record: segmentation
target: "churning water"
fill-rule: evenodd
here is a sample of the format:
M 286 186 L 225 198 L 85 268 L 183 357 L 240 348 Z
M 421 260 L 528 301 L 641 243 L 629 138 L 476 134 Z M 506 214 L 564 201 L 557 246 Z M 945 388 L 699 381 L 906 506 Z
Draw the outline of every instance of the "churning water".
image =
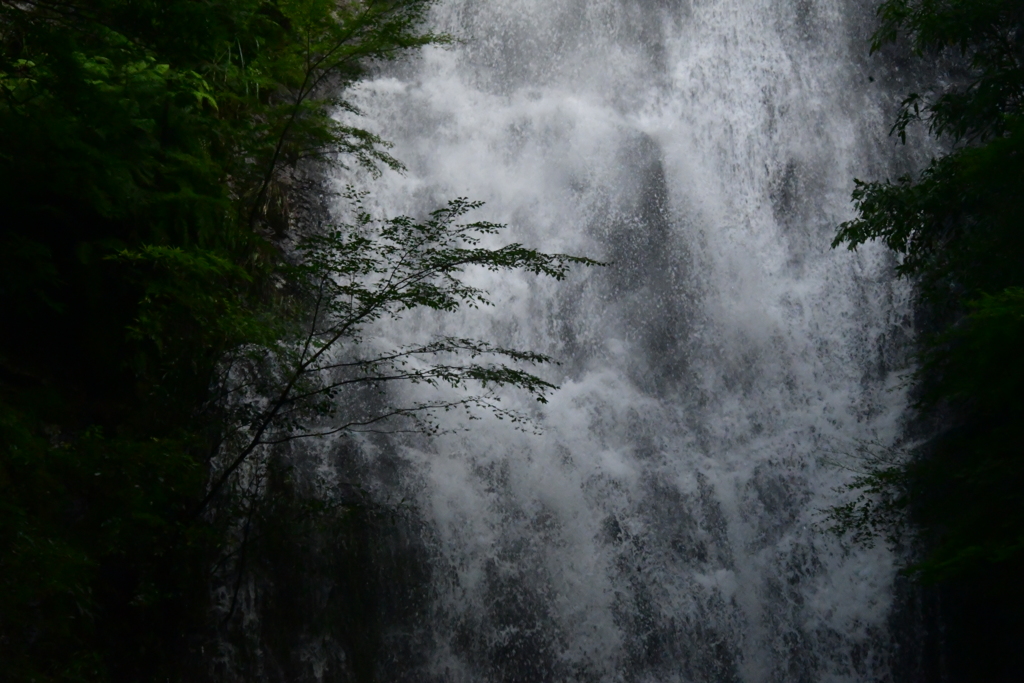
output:
M 836 224 L 850 217 L 851 178 L 884 175 L 891 143 L 884 137 L 893 106 L 878 65 L 865 58 L 873 3 L 859 0 L 443 0 L 432 19 L 463 41 L 450 48 L 432 48 L 361 85 L 354 95 L 370 126 L 392 141 L 408 171 L 373 182 L 374 199 L 391 213 L 419 214 L 459 195 L 488 202 L 476 217 L 510 224 L 506 239 L 611 262 L 556 283 L 525 276 L 471 274 L 495 294 L 497 307 L 444 319 L 410 318 L 386 331 L 395 341 L 440 330 L 548 352 L 563 361 L 547 375 L 562 386 L 546 406 L 529 406 L 544 433 L 519 432 L 496 420 L 475 421 L 470 432 L 433 439 L 366 443 L 362 457 L 365 485 L 386 500 L 404 499 L 428 565 L 415 618 L 391 620 L 378 669 L 390 680 L 473 682 L 507 681 L 798 682 L 891 680 L 899 647 L 893 636 L 895 559 L 886 549 L 847 548 L 813 526 L 848 475 L 823 463 L 823 456 L 898 441 L 907 400 L 898 382 L 910 325 L 907 295 L 881 250 L 831 251 Z

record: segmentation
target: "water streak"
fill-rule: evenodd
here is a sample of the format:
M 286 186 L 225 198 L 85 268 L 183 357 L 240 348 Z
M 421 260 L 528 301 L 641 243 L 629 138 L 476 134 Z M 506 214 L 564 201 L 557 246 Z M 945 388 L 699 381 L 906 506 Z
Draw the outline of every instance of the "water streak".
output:
M 537 415 L 545 434 L 523 434 L 496 422 L 475 423 L 467 435 L 368 447 L 366 459 L 390 457 L 389 476 L 374 484 L 382 497 L 411 499 L 431 568 L 423 609 L 415 623 L 394 623 L 382 668 L 393 681 L 880 681 L 894 676 L 892 633 L 894 560 L 885 549 L 848 549 L 813 528 L 817 510 L 834 502 L 846 474 L 822 464 L 822 456 L 867 442 L 889 445 L 898 440 L 907 396 L 897 386 L 910 326 L 906 290 L 891 279 L 891 265 L 881 251 L 833 252 L 828 247 L 836 225 L 850 215 L 851 178 L 886 168 L 884 135 L 891 96 L 869 80 L 864 54 L 869 3 L 825 0 L 445 0 L 433 20 L 465 41 L 450 49 L 432 49 L 366 83 L 355 94 L 371 125 L 392 141 L 409 171 L 374 184 L 374 198 L 393 212 L 420 213 L 455 195 L 487 201 L 480 217 L 510 223 L 512 239 L 547 250 L 580 253 L 612 262 L 562 283 L 474 274 L 499 299 L 496 308 L 444 321 L 446 329 L 552 353 L 565 361 L 555 374 L 562 388 Z M 425 317 L 387 331 L 397 341 L 443 323 Z

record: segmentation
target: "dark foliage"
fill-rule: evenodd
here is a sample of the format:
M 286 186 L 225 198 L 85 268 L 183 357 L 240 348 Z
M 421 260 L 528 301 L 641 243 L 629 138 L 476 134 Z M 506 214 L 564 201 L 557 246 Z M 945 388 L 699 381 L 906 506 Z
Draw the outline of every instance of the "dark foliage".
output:
M 484 293 L 462 285 L 457 276 L 465 266 L 527 270 L 560 278 L 576 258 L 538 253 L 515 244 L 498 250 L 477 249 L 474 235 L 501 227 L 454 222 L 476 204 L 458 201 L 424 221 L 401 218 L 376 223 L 363 213 L 355 223 L 317 231 L 293 210 L 303 182 L 337 165 L 356 164 L 373 174 L 402 167 L 376 135 L 338 122 L 335 113 L 359 114 L 342 94 L 373 63 L 446 38 L 420 28 L 430 0 L 0 0 L 0 344 L 0 668 L 5 679 L 107 681 L 200 680 L 212 671 L 211 639 L 231 630 L 242 576 L 267 562 L 286 563 L 286 520 L 293 520 L 296 538 L 367 539 L 352 527 L 353 508 L 273 483 L 288 479 L 274 448 L 296 438 L 388 423 L 429 429 L 431 411 L 478 406 L 517 420 L 486 392 L 497 384 L 521 387 L 541 399 L 551 385 L 518 366 L 547 362 L 547 357 L 472 340 L 445 338 L 379 355 L 359 354 L 367 324 L 418 306 L 446 310 L 484 302 Z M 376 390 L 398 381 L 484 389 L 423 404 L 391 405 L 385 397 L 356 415 L 340 412 L 339 395 L 353 384 Z M 226 603 L 212 597 L 211 588 L 230 587 Z
M 968 620 L 974 626 L 951 626 L 951 634 L 964 648 L 953 653 L 955 676 L 967 680 L 1010 680 L 1020 668 L 1009 655 L 1024 630 L 1024 596 L 1017 579 L 1024 568 L 1024 323 L 1024 117 L 1024 4 L 1017 0 L 888 0 L 878 9 L 881 22 L 873 47 L 904 39 L 922 60 L 948 53 L 966 67 L 963 73 L 906 98 L 892 132 L 905 140 L 908 126 L 925 123 L 932 134 L 948 141 L 949 152 L 933 160 L 921 174 L 882 182 L 858 182 L 853 197 L 859 217 L 842 225 L 834 243 L 853 249 L 868 240 L 880 240 L 899 256 L 898 274 L 912 280 L 918 288 L 920 309 L 931 322 L 922 331 L 919 349 L 919 413 L 938 435 L 902 461 L 873 468 L 854 485 L 862 493 L 855 502 L 831 511 L 838 528 L 868 538 L 880 535 L 907 538 L 909 519 L 922 544 L 922 553 L 908 571 L 923 580 L 941 585 L 954 608 L 950 621 Z M 990 636 L 979 638 L 967 635 L 971 628 Z

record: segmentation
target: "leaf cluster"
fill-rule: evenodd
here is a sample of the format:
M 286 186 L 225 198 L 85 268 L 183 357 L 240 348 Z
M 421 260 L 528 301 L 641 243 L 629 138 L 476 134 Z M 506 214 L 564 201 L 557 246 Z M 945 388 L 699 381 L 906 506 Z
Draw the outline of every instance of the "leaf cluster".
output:
M 196 660 L 208 610 L 209 568 L 221 553 L 231 519 L 196 518 L 195 507 L 208 491 L 211 462 L 228 440 L 234 417 L 217 388 L 225 363 L 244 349 L 272 349 L 306 314 L 296 287 L 281 286 L 292 265 L 281 241 L 298 220 L 291 208 L 302 180 L 333 164 L 360 164 L 372 170 L 401 167 L 378 136 L 337 121 L 338 110 L 357 113 L 341 94 L 374 63 L 447 38 L 421 30 L 427 0 L 207 0 L 0 0 L 0 194 L 5 216 L 0 226 L 0 384 L 0 655 L 6 676 L 18 680 L 164 680 L 181 676 L 185 662 Z
M 951 87 L 939 89 L 928 98 L 913 92 L 904 100 L 893 131 L 905 141 L 907 125 L 923 117 L 927 118 L 931 132 L 937 136 L 950 135 L 956 140 L 982 141 L 1005 134 L 1008 120 L 1021 114 L 1021 95 L 1024 84 L 1023 64 L 1024 50 L 1020 29 L 1024 20 L 1024 8 L 1013 0 L 891 0 L 878 7 L 880 25 L 872 39 L 872 51 L 905 36 L 918 57 L 929 58 L 940 52 L 951 50 L 966 61 L 966 74 Z
M 1021 110 L 1024 86 L 1024 4 L 1011 0 L 888 0 L 879 7 L 880 28 L 874 36 L 873 49 L 905 36 L 920 59 L 951 51 L 960 59 L 964 72 L 932 86 L 928 95 L 912 94 L 905 100 L 892 132 L 905 141 L 907 127 L 921 121 L 949 144 L 948 152 L 931 161 L 920 174 L 903 176 L 895 181 L 857 181 L 853 197 L 858 217 L 841 225 L 833 245 L 854 249 L 868 241 L 880 240 L 898 257 L 897 273 L 915 283 L 923 321 L 918 350 L 918 412 L 933 424 L 938 435 L 900 466 L 875 468 L 851 487 L 864 495 L 850 505 L 832 511 L 845 530 L 866 537 L 876 536 L 888 501 L 898 501 L 918 530 L 926 551 L 910 569 L 927 580 L 946 581 L 990 573 L 1008 576 L 1024 565 L 1024 507 L 1019 492 L 1024 483 L 1020 444 L 1024 438 L 1024 323 L 1024 235 L 1019 226 L 1024 205 L 1024 119 Z
M 519 424 L 529 423 L 527 416 L 500 406 L 494 388 L 509 386 L 525 391 L 542 403 L 554 385 L 522 367 L 550 363 L 552 359 L 544 354 L 499 346 L 483 340 L 457 337 L 435 337 L 413 345 L 382 349 L 363 343 L 378 323 L 399 320 L 405 312 L 418 308 L 450 313 L 462 308 L 492 305 L 486 291 L 466 283 L 461 276 L 471 267 L 495 271 L 523 271 L 558 279 L 564 278 L 571 266 L 598 265 L 594 260 L 571 255 L 543 253 L 515 243 L 492 249 L 479 246 L 483 237 L 498 234 L 505 226 L 484 221 L 461 223 L 459 219 L 482 204 L 457 198 L 420 221 L 406 216 L 377 220 L 362 206 L 365 195 L 350 188 L 347 194 L 356 221 L 318 232 L 297 244 L 299 258 L 288 277 L 309 299 L 309 316 L 302 328 L 273 345 L 241 348 L 226 369 L 222 391 L 234 397 L 233 444 L 203 504 L 213 500 L 260 448 L 311 436 L 378 431 L 438 432 L 432 415 L 456 409 L 481 408 L 500 418 Z M 455 393 L 408 405 L 368 400 L 365 392 L 386 396 L 386 387 L 402 383 L 452 389 Z M 462 391 L 477 386 L 483 393 Z
M 431 0 L 0 0 L 0 252 L 0 597 L 0 660 L 14 679 L 103 681 L 202 680 L 208 673 L 210 635 L 238 625 L 238 593 L 267 538 L 284 532 L 273 511 L 325 507 L 324 520 L 342 508 L 284 485 L 286 443 L 305 437 L 375 431 L 437 433 L 436 414 L 449 410 L 484 411 L 525 428 L 529 416 L 501 405 L 501 387 L 518 388 L 542 402 L 555 386 L 533 372 L 550 357 L 477 339 L 441 336 L 390 348 L 376 337 L 380 327 L 417 308 L 445 312 L 490 305 L 487 292 L 467 282 L 468 270 L 524 271 L 557 279 L 590 259 L 540 252 L 518 244 L 487 248 L 504 226 L 462 220 L 481 204 L 459 198 L 424 218 L 373 219 L 356 191 L 348 191 L 354 221 L 323 227 L 297 208 L 324 200 L 326 171 L 355 164 L 373 175 L 402 167 L 383 138 L 350 124 L 360 114 L 344 94 L 369 68 L 422 46 L 451 40 L 421 28 Z M 421 384 L 430 398 L 402 403 L 390 386 Z

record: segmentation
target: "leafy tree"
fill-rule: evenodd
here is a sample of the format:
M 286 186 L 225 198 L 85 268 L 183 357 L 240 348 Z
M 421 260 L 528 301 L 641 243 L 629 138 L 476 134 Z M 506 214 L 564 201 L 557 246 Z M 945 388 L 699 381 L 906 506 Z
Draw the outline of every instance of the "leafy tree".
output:
M 219 269 L 220 284 L 252 307 L 274 295 L 267 287 L 281 254 L 272 241 L 289 229 L 289 189 L 301 180 L 300 165 L 349 159 L 368 166 L 397 164 L 377 136 L 336 122 L 334 111 L 353 108 L 336 94 L 360 75 L 368 61 L 391 58 L 402 51 L 445 38 L 418 30 L 427 1 L 391 0 L 337 4 L 320 0 L 142 3 L 125 0 L 85 0 L 67 3 L 0 2 L 4 52 L 0 65 L 0 123 L 5 133 L 0 158 L 3 202 L 7 210 L 2 283 L 4 313 L 20 327 L 45 327 L 48 334 L 20 336 L 24 343 L 10 352 L 24 372 L 43 373 L 65 349 L 61 341 L 73 333 L 86 342 L 78 346 L 86 358 L 69 358 L 66 369 L 92 393 L 102 385 L 117 395 L 136 381 L 141 368 L 155 375 L 190 365 L 177 361 L 182 349 L 163 343 L 159 353 L 143 338 L 124 340 L 120 334 L 151 281 L 192 268 L 195 282 L 212 285 L 210 267 Z M 202 347 L 206 328 L 179 317 L 174 323 L 185 346 Z M 201 293 L 180 291 L 178 313 L 191 317 L 189 306 L 202 301 Z M 193 392 L 204 392 L 212 363 L 198 363 Z
M 465 270 L 524 271 L 561 280 L 572 265 L 595 265 L 590 259 L 562 254 L 546 254 L 514 243 L 498 248 L 480 247 L 482 237 L 500 234 L 504 226 L 484 221 L 459 222 L 481 203 L 457 198 L 420 221 L 405 216 L 376 220 L 362 205 L 365 194 L 348 190 L 354 221 L 315 232 L 297 244 L 298 259 L 287 280 L 309 301 L 306 318 L 273 344 L 240 347 L 225 360 L 219 386 L 227 429 L 198 513 L 234 519 L 234 532 L 222 551 L 219 576 L 226 598 L 219 606 L 225 624 L 235 617 L 240 586 L 252 577 L 255 555 L 278 523 L 267 518 L 265 510 L 281 508 L 281 489 L 273 481 L 295 483 L 291 471 L 296 462 L 279 448 L 302 438 L 373 433 L 438 433 L 437 413 L 464 409 L 473 420 L 483 411 L 527 429 L 530 416 L 502 406 L 497 387 L 516 387 L 543 403 L 554 385 L 534 374 L 531 367 L 552 362 L 550 357 L 539 353 L 495 345 L 484 340 L 451 336 L 429 337 L 408 346 L 385 348 L 371 342 L 379 325 L 393 323 L 415 308 L 446 312 L 491 305 L 487 292 L 462 281 Z M 353 508 L 322 482 L 305 494 L 303 525 L 312 518 L 322 525 L 344 525 Z M 404 384 L 422 384 L 433 388 L 431 399 L 408 403 L 389 388 Z M 371 655 L 365 643 L 347 654 L 354 662 Z M 262 634 L 251 634 L 249 640 L 262 644 Z
M 361 345 L 374 324 L 417 306 L 449 311 L 487 298 L 457 278 L 464 268 L 523 269 L 559 278 L 579 258 L 538 253 L 517 245 L 489 251 L 474 241 L 501 226 L 457 221 L 476 205 L 460 199 L 421 222 L 404 217 L 377 223 L 359 208 L 355 222 L 319 231 L 310 216 L 325 213 L 323 174 L 336 165 L 357 164 L 371 172 L 401 166 L 380 137 L 337 121 L 338 110 L 358 114 L 343 93 L 375 63 L 448 38 L 421 28 L 430 0 L 58 0 L 54 2 L 0 0 L 0 193 L 5 213 L 0 232 L 0 596 L 0 659 L 11 680 L 193 680 L 207 674 L 211 579 L 243 575 L 246 540 L 284 494 L 270 485 L 274 446 L 301 436 L 362 427 L 430 428 L 430 411 L 479 405 L 516 420 L 487 390 L 496 385 L 518 386 L 540 398 L 552 386 L 524 369 L 548 358 L 475 340 L 444 338 L 372 355 Z M 378 389 L 400 381 L 483 387 L 480 392 L 417 405 L 371 403 L 381 409 L 339 411 L 340 393 L 351 387 Z
M 1024 474 L 1024 357 L 1024 234 L 1019 227 L 1024 203 L 1024 5 L 1017 0 L 886 0 L 877 11 L 881 22 L 872 49 L 903 39 L 920 59 L 944 55 L 959 66 L 942 82 L 905 98 L 892 131 L 905 142 L 908 126 L 924 123 L 932 135 L 946 141 L 948 152 L 934 159 L 921 173 L 879 182 L 857 182 L 853 197 L 859 216 L 841 225 L 833 246 L 857 247 L 867 241 L 880 240 L 898 255 L 897 273 L 915 282 L 923 325 L 919 343 L 918 410 L 936 436 L 907 457 L 870 467 L 852 487 L 860 493 L 852 503 L 830 511 L 837 530 L 869 538 L 907 538 L 909 520 L 922 542 L 922 552 L 908 571 L 924 580 L 954 587 L 969 596 L 962 603 L 989 606 L 984 620 L 999 634 L 990 641 L 1019 637 L 1024 628 L 1018 616 L 999 623 L 994 614 L 1019 614 L 1024 601 L 1016 578 L 1024 567 Z M 983 655 L 989 645 L 979 641 L 972 646 L 971 674 L 1000 679 L 1009 650 Z M 978 670 L 979 658 L 994 661 Z M 988 624 L 974 623 L 979 634 Z
M 498 234 L 505 226 L 487 222 L 457 223 L 460 218 L 482 204 L 458 198 L 420 222 L 405 216 L 379 221 L 362 207 L 363 195 L 348 191 L 356 221 L 318 232 L 298 243 L 299 263 L 291 270 L 291 282 L 302 288 L 311 301 L 311 314 L 300 330 L 268 347 L 241 347 L 226 365 L 221 384 L 223 393 L 242 397 L 233 403 L 233 431 L 223 452 L 227 464 L 217 473 L 205 499 L 212 499 L 244 462 L 260 448 L 302 438 L 373 429 L 436 432 L 430 415 L 458 408 L 482 408 L 502 419 L 523 423 L 527 417 L 499 406 L 500 398 L 489 391 L 406 405 L 348 402 L 339 416 L 339 393 L 350 387 L 381 389 L 389 384 L 408 383 L 451 388 L 513 386 L 525 390 L 542 402 L 554 385 L 516 366 L 548 363 L 552 359 L 542 354 L 497 346 L 482 340 L 451 337 L 434 338 L 409 346 L 368 353 L 360 344 L 375 323 L 399 319 L 402 313 L 418 307 L 451 313 L 466 305 L 474 307 L 491 304 L 486 292 L 463 282 L 458 275 L 473 267 L 496 271 L 522 270 L 563 280 L 571 265 L 594 265 L 590 259 L 562 254 L 546 254 L 513 243 L 496 249 L 479 247 L 481 236 Z
M 976 299 L 981 291 L 993 294 L 1009 286 L 1019 285 L 1024 261 L 1024 242 L 1015 224 L 1024 175 L 1020 159 L 1024 86 L 1024 50 L 1020 38 L 1024 7 L 1011 0 L 890 0 L 878 8 L 881 25 L 873 39 L 873 50 L 906 35 L 915 54 L 922 58 L 953 51 L 964 71 L 925 94 L 911 93 L 903 102 L 892 132 L 905 141 L 908 126 L 924 121 L 933 135 L 949 140 L 952 150 L 933 161 L 919 176 L 905 175 L 892 182 L 858 182 L 853 197 L 860 216 L 841 225 L 833 246 L 845 244 L 852 249 L 869 240 L 880 240 L 902 257 L 896 272 L 915 279 L 932 305 L 947 308 L 954 317 L 963 311 L 963 302 Z

